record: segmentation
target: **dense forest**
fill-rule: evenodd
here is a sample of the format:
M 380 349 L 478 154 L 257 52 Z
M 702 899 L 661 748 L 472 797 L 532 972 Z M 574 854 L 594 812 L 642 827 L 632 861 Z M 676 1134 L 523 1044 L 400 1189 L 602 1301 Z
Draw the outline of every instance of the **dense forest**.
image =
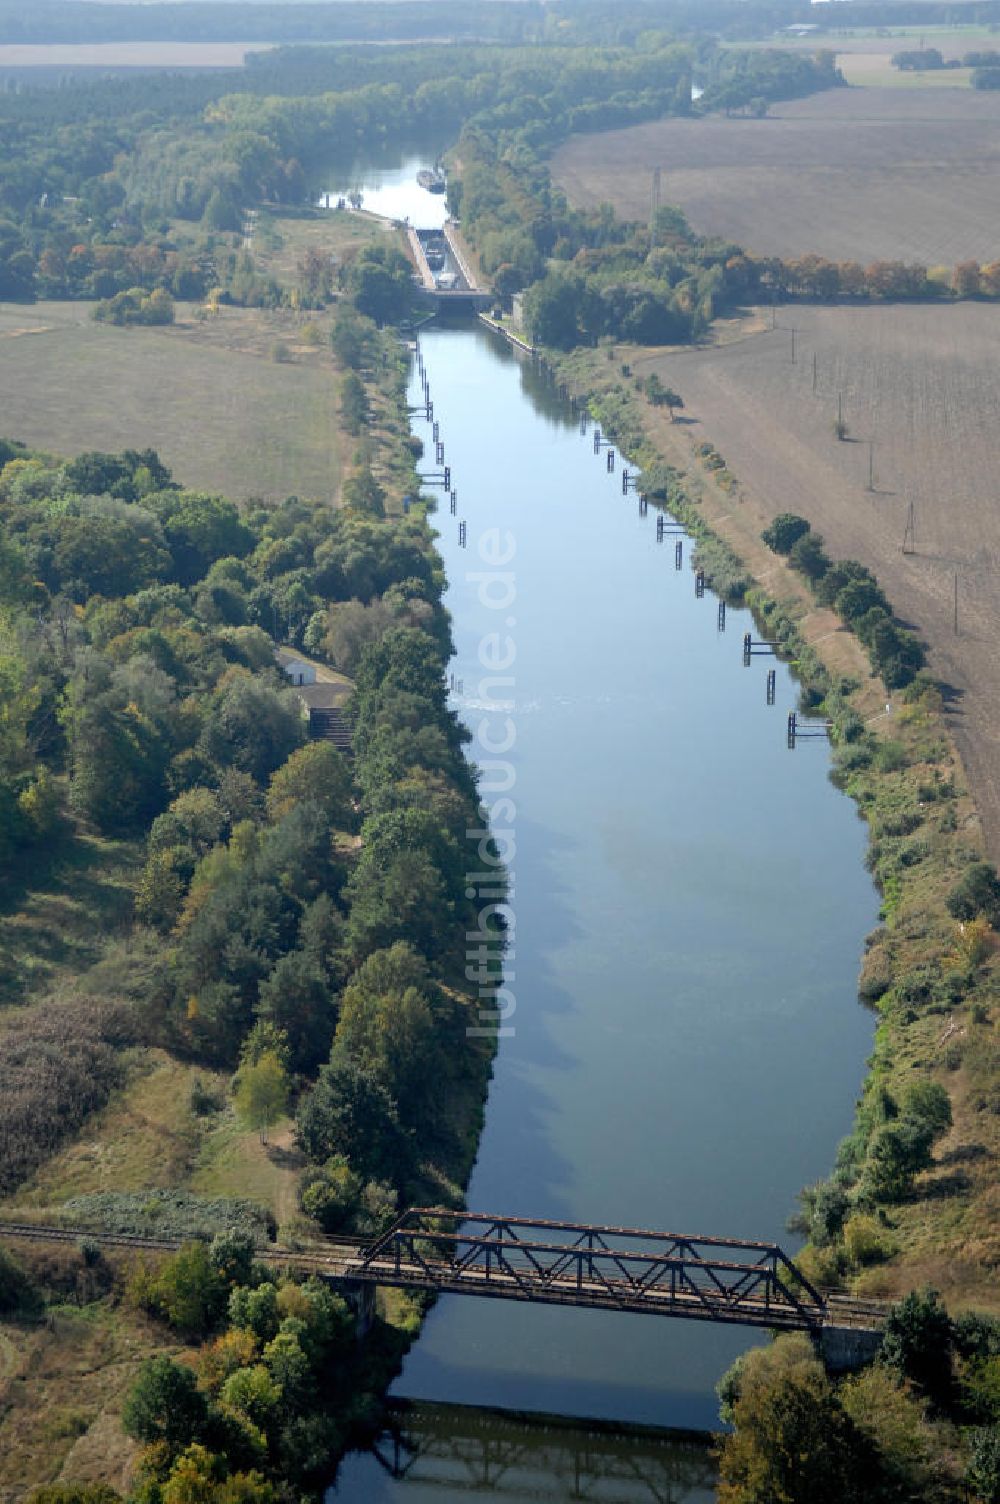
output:
M 402 1203 L 460 1195 L 490 1066 L 490 1041 L 466 1032 L 465 932 L 477 914 L 466 895 L 469 833 L 480 825 L 475 779 L 463 751 L 466 734 L 447 705 L 444 668 L 452 649 L 433 534 L 421 510 L 387 518 L 381 489 L 361 451 L 338 511 L 326 499 L 239 508 L 223 498 L 183 489 L 151 450 L 60 458 L 5 442 L 0 450 L 0 662 L 5 708 L 0 745 L 0 827 L 7 899 L 85 839 L 139 847 L 128 936 L 119 953 L 57 995 L 37 994 L 12 951 L 0 953 L 0 989 L 17 1007 L 3 1036 L 0 1182 L 7 1195 L 64 1144 L 125 1079 L 130 1050 L 151 1047 L 231 1076 L 237 1112 L 262 1133 L 289 1108 L 309 1167 L 300 1182 L 301 1215 L 314 1231 L 379 1232 Z M 96 1231 L 150 1230 L 201 1237 L 169 1260 L 116 1272 L 94 1256 L 88 1285 L 205 1346 L 197 1374 L 162 1357 L 142 1373 L 123 1416 L 126 1431 L 146 1447 L 142 1499 L 186 1499 L 184 1479 L 202 1474 L 226 1499 L 289 1499 L 327 1468 L 405 1340 L 384 1332 L 360 1354 L 347 1307 L 318 1285 L 273 1275 L 254 1263 L 254 1246 L 274 1232 L 258 1206 L 177 1195 L 156 1211 L 147 1194 L 82 1197 L 75 1214 Z M 274 658 L 278 642 L 303 648 L 351 675 L 351 755 L 309 734 L 309 716 Z M 377 381 L 405 404 L 405 363 L 393 340 L 345 306 L 335 339 L 361 390 Z M 54 1275 L 35 1276 L 0 1255 L 0 1310 L 36 1311 Z M 218 1111 L 209 1092 L 195 1111 Z
M 651 34 L 641 52 L 627 49 L 383 49 L 377 54 L 294 48 L 255 60 L 240 77 L 240 93 L 230 75 L 188 81 L 176 92 L 168 77 L 29 91 L 0 99 L 0 296 L 108 299 L 135 288 L 193 299 L 218 286 L 243 300 L 223 237 L 238 231 L 247 205 L 308 203 L 310 173 L 339 153 L 348 156 L 395 139 L 433 134 L 440 140 L 457 139 L 464 128 L 463 159 L 478 141 L 502 168 L 512 202 L 487 215 L 471 193 L 460 206 L 474 232 L 514 234 L 516 247 L 493 247 L 487 271 L 509 265 L 498 286 L 511 292 L 544 274 L 546 258 L 567 259 L 595 239 L 581 216 L 571 216 L 547 186 L 538 154 L 571 132 L 606 128 L 691 110 L 691 76 L 696 65 L 708 80 L 706 105 L 742 109 L 837 83 L 830 56 L 815 60 L 772 51 L 719 53 Z M 732 258 L 697 245 L 679 264 L 645 260 L 619 244 L 617 269 L 629 284 L 641 283 L 676 314 L 670 327 L 695 327 L 706 296 L 674 291 L 689 275 Z M 596 243 L 623 238 L 604 214 Z M 553 214 L 564 218 L 570 233 L 552 233 Z M 739 271 L 729 278 L 734 289 L 745 290 Z

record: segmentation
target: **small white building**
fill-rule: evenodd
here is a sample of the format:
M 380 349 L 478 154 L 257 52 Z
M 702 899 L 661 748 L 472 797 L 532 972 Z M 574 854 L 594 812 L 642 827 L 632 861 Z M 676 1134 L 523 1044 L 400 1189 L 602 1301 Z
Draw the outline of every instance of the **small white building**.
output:
M 298 686 L 311 685 L 316 683 L 317 675 L 315 665 L 296 659 L 292 659 L 282 664 L 283 670 L 290 679 L 293 685 Z

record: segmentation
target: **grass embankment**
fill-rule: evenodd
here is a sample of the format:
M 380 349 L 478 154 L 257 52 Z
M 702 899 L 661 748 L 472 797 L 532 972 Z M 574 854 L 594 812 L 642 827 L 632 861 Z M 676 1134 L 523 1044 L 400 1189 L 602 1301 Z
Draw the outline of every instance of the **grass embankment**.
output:
M 741 503 L 739 484 L 710 443 L 688 448 L 682 427 L 638 394 L 613 351 L 578 352 L 555 362 L 560 379 L 590 398 L 592 410 L 629 458 L 667 487 L 667 505 L 698 539 L 696 560 L 718 593 L 752 606 L 764 637 L 777 642 L 800 679 L 805 708 L 831 718 L 835 781 L 855 799 L 870 828 L 869 865 L 883 894 L 882 925 L 867 939 L 860 988 L 875 1013 L 875 1042 L 854 1133 L 839 1153 L 848 1203 L 840 1225 L 804 1258 L 820 1280 L 891 1297 L 924 1282 L 939 1288 L 951 1307 L 1000 1308 L 994 1274 L 1000 1244 L 995 1215 L 1000 1154 L 996 1025 L 1000 968 L 992 937 L 973 947 L 946 905 L 959 878 L 985 856 L 980 825 L 943 712 L 940 691 L 922 676 L 910 690 L 890 695 L 873 671 L 861 644 L 829 608 L 819 607 L 805 580 L 760 541 L 758 520 Z M 933 1163 L 899 1199 L 874 1198 L 864 1190 L 865 1162 L 884 1091 L 898 1104 L 914 1081 L 939 1082 L 950 1098 L 953 1124 L 935 1146 Z

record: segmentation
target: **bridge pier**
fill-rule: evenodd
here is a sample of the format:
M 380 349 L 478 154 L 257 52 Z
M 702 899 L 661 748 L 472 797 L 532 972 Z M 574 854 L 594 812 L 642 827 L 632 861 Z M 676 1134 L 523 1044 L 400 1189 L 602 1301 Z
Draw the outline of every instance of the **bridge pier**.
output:
M 818 1338 L 818 1350 L 828 1372 L 832 1374 L 851 1373 L 866 1366 L 876 1358 L 882 1347 L 883 1335 L 882 1331 L 867 1328 L 824 1324 Z
M 376 1289 L 374 1284 L 364 1281 L 346 1279 L 338 1282 L 338 1290 L 347 1302 L 355 1316 L 356 1321 L 355 1330 L 356 1339 L 360 1345 L 369 1334 L 374 1323 L 376 1312 Z

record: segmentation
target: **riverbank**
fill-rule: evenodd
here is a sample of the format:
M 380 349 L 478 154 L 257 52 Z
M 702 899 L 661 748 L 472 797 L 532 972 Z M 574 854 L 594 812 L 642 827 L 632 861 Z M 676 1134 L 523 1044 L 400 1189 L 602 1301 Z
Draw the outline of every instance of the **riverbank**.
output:
M 998 1307 L 993 1267 L 1000 1250 L 994 1216 L 1000 1144 L 995 1107 L 998 1059 L 995 1041 L 997 966 L 992 934 L 974 948 L 946 905 L 961 876 L 984 857 L 982 830 L 937 689 L 921 683 L 916 693 L 887 693 L 858 640 L 831 609 L 818 605 L 805 580 L 760 540 L 760 530 L 773 519 L 743 497 L 739 483 L 704 433 L 648 404 L 625 372 L 633 352 L 620 347 L 551 357 L 558 380 L 583 397 L 626 454 L 646 471 L 658 463 L 672 468 L 669 509 L 705 540 L 701 555 L 709 585 L 745 598 L 758 615 L 764 637 L 780 640 L 802 681 L 811 714 L 829 713 L 837 746 L 835 778 L 855 799 L 869 826 L 869 865 L 883 893 L 882 926 L 869 937 L 862 963 L 861 994 L 878 1015 L 876 1042 L 853 1136 L 842 1145 L 828 1193 L 843 1197 L 839 1218 L 822 1230 L 813 1225 L 805 1263 L 818 1278 L 866 1293 L 893 1296 L 925 1281 L 937 1286 L 952 1306 Z M 897 1103 L 915 1079 L 943 1084 L 951 1103 L 952 1125 L 937 1146 L 932 1163 L 899 1198 L 874 1197 L 864 1190 L 864 1165 L 879 1125 L 877 1107 L 885 1092 Z M 791 755 L 809 756 L 808 745 Z

